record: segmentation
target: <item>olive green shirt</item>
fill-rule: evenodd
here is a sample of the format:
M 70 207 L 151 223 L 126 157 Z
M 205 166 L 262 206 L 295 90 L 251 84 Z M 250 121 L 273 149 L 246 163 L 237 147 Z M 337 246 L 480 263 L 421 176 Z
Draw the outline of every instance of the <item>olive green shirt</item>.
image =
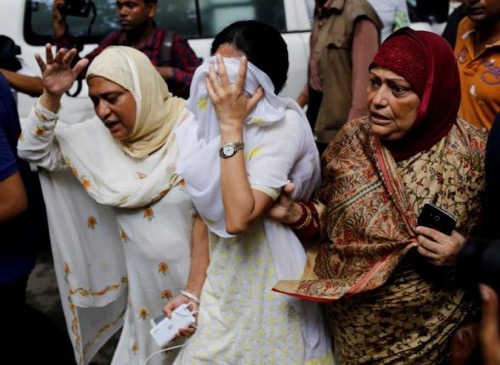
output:
M 377 39 L 380 43 L 380 33 L 383 25 L 376 12 L 366 0 L 332 0 L 326 11 L 330 14 L 323 19 L 318 36 L 318 40 L 313 51 L 317 53 L 318 72 L 323 88 L 323 97 L 315 126 L 315 135 L 318 143 L 328 143 L 333 139 L 337 132 L 347 121 L 351 107 L 360 109 L 362 115 L 366 109 L 366 86 L 357 93 L 363 95 L 362 100 L 353 100 L 353 57 L 367 57 L 362 54 L 353 55 L 354 30 L 356 21 L 367 19 L 375 25 L 378 31 Z M 367 70 L 372 56 L 369 54 L 370 60 L 365 61 Z M 372 48 L 379 46 L 377 42 Z M 368 85 L 368 78 L 365 83 Z

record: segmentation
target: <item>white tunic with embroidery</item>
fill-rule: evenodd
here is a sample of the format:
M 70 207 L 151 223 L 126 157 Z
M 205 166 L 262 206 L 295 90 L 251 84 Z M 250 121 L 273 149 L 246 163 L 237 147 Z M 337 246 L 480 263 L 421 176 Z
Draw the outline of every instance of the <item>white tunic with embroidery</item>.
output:
M 151 328 L 150 320 L 162 313 L 163 306 L 185 286 L 189 265 L 191 225 L 194 207 L 176 171 L 176 140 L 171 140 L 161 149 L 144 159 L 135 159 L 126 155 L 113 139 L 97 117 L 87 121 L 69 126 L 59 122 L 39 120 L 32 111 L 19 144 L 20 152 L 24 158 L 39 166 L 45 201 L 47 205 L 55 267 L 68 328 L 79 364 L 88 364 L 99 348 L 123 324 L 122 334 L 112 361 L 113 365 L 142 365 L 148 356 L 161 349 L 154 341 L 149 332 Z M 171 364 L 176 352 L 153 355 L 147 365 Z M 140 201 L 147 196 L 164 189 L 169 191 L 157 202 L 141 206 Z M 108 179 L 106 186 L 119 187 L 115 189 L 92 191 L 92 185 L 103 183 L 98 181 L 100 177 Z M 82 150 L 86 148 L 87 152 L 78 160 L 72 153 L 65 155 L 65 149 Z M 158 168 L 165 172 L 162 183 L 154 175 L 159 173 Z M 125 207 L 135 198 L 137 207 Z M 128 189 L 134 192 L 133 196 L 120 193 Z M 45 109 L 44 115 L 57 117 Z M 95 170 L 107 171 L 101 175 L 95 174 Z

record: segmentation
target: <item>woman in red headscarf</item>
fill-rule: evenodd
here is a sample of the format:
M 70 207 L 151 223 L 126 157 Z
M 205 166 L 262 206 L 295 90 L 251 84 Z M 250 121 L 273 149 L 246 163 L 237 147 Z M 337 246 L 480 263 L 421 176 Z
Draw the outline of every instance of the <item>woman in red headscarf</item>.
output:
M 369 115 L 346 124 L 322 156 L 322 184 L 315 202 L 293 202 L 286 196 L 282 196 L 271 212 L 272 216 L 290 225 L 305 239 L 312 237 L 322 228 L 324 238 L 310 251 L 312 260 L 301 281 L 281 281 L 273 290 L 307 299 L 326 302 L 328 321 L 335 340 L 335 350 L 340 364 L 441 364 L 446 362 L 451 336 L 466 317 L 472 306 L 472 301 L 459 286 L 454 276 L 455 257 L 475 223 L 484 186 L 484 136 L 467 122 L 457 119 L 460 97 L 459 75 L 453 52 L 444 39 L 433 33 L 402 28 L 383 43 L 370 66 L 370 82 L 367 90 Z M 456 228 L 449 235 L 417 224 L 417 218 L 425 203 L 433 203 L 452 214 L 457 220 Z

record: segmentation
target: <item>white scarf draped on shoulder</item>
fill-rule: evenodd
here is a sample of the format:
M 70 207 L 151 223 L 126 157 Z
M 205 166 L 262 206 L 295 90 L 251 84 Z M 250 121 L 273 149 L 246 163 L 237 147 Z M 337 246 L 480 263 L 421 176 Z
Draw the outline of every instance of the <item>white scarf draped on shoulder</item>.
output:
M 318 186 L 320 178 L 319 156 L 309 124 L 303 111 L 293 99 L 276 96 L 271 79 L 249 61 L 244 89 L 246 94 L 253 95 L 259 85 L 264 89 L 264 96 L 245 121 L 244 137 L 245 147 L 245 160 L 249 181 L 252 187 L 267 192 L 280 189 L 290 181 L 295 183 L 294 198 L 307 199 Z M 212 232 L 222 237 L 232 237 L 226 232 L 221 192 L 219 151 L 220 145 L 220 135 L 219 124 L 205 85 L 205 80 L 208 75 L 210 62 L 217 66 L 214 56 L 198 68 L 193 78 L 190 95 L 187 106 L 193 114 L 180 126 L 175 129 L 179 147 L 178 172 L 182 177 L 196 208 L 203 218 Z M 264 228 L 269 243 L 278 280 L 301 277 L 306 263 L 306 255 L 303 246 L 291 229 L 267 217 L 264 217 Z M 305 309 L 305 320 L 304 337 L 307 343 L 308 359 L 318 358 L 318 354 L 326 354 L 330 349 L 329 337 L 324 330 L 321 317 L 316 303 L 302 302 Z M 239 59 L 225 57 L 224 62 L 228 76 L 231 82 L 235 81 L 240 63 Z M 297 129 L 290 135 L 297 138 L 288 141 L 283 123 L 294 123 Z M 264 154 L 258 153 L 261 146 L 267 150 Z

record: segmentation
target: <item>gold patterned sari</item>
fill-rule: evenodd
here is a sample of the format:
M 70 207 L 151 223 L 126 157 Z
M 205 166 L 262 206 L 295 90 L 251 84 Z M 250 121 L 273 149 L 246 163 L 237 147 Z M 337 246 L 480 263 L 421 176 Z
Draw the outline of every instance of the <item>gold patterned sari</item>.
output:
M 416 251 L 417 242 L 414 231 L 418 214 L 426 202 L 433 202 L 455 216 L 458 222 L 456 230 L 467 237 L 474 224 L 480 208 L 480 196 L 484 187 L 484 159 L 485 136 L 465 122 L 458 120 L 447 135 L 432 147 L 396 163 L 391 154 L 372 134 L 368 117 L 348 122 L 323 155 L 324 164 L 322 186 L 319 192 L 319 199 L 326 207 L 326 235 L 328 240 L 318 246 L 314 263 L 301 281 L 280 281 L 274 290 L 306 299 L 327 302 L 328 316 L 336 343 L 341 364 L 437 364 L 445 353 L 449 336 L 462 320 L 471 304 L 455 281 L 452 268 L 437 268 L 425 262 Z

